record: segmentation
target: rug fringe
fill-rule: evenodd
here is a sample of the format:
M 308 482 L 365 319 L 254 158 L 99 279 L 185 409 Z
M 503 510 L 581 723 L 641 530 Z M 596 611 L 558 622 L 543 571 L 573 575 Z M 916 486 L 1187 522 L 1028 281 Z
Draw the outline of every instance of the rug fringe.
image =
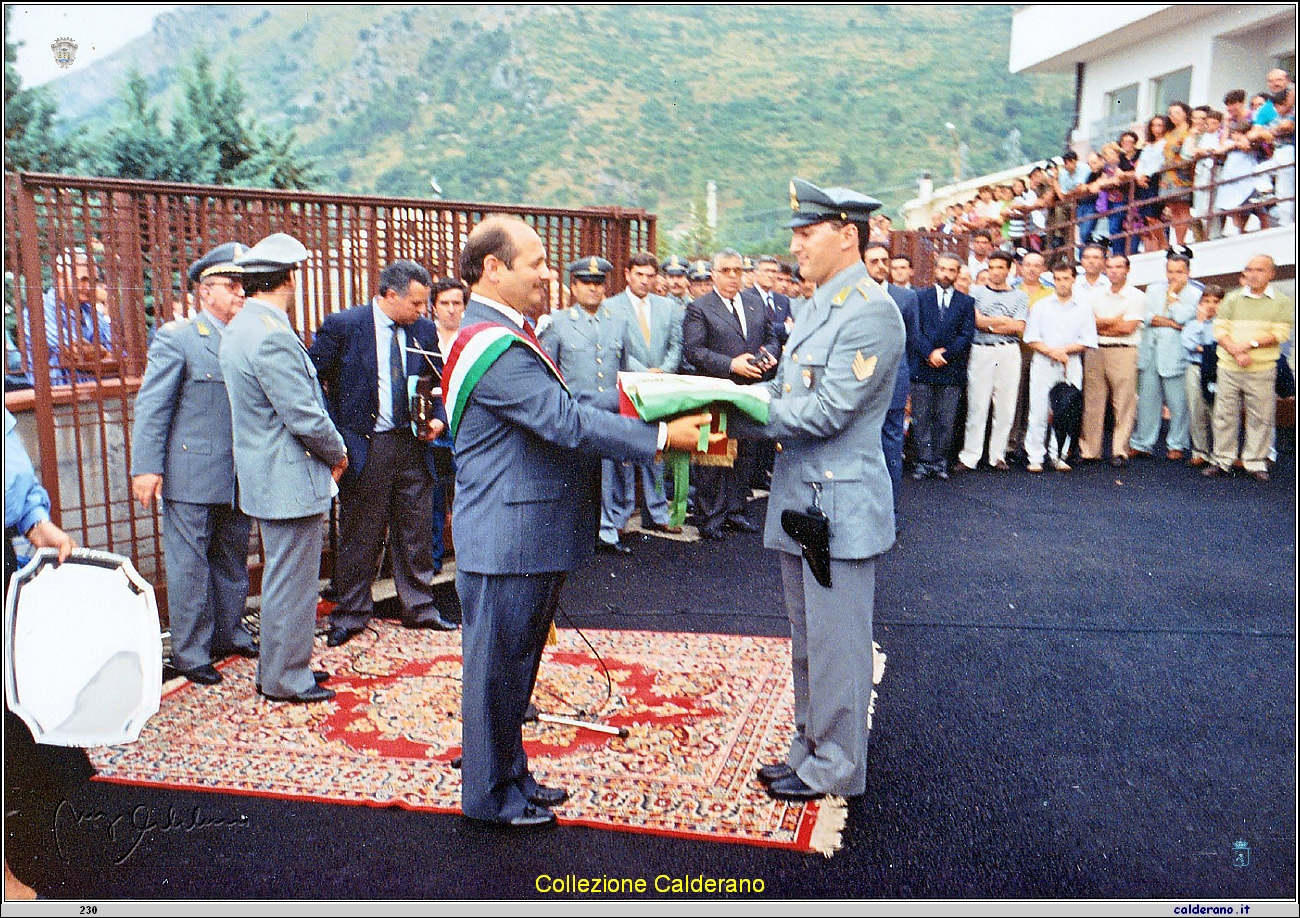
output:
M 842 834 L 847 818 L 847 800 L 843 797 L 831 795 L 824 798 L 820 802 L 817 816 L 809 842 L 811 849 L 829 859 L 837 851 L 842 848 Z

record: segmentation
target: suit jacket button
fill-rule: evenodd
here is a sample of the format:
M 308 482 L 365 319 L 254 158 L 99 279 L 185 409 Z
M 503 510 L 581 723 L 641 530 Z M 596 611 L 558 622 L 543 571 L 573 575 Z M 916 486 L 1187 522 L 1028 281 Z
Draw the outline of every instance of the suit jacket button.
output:
M 792 361 L 797 363 L 799 359 L 797 354 L 792 354 Z
M 206 378 L 210 379 L 212 378 L 212 374 L 208 373 L 207 375 L 206 373 Z
M 774 448 L 776 452 L 783 452 L 783 447 L 782 443 L 778 441 L 775 444 Z
M 184 444 L 183 443 L 181 447 L 182 451 L 187 451 L 188 447 Z
M 833 479 L 834 476 L 832 471 L 828 469 L 825 473 L 825 477 L 828 479 Z
M 785 384 L 784 387 L 784 391 L 788 393 L 788 392 L 792 391 L 791 386 L 790 384 Z

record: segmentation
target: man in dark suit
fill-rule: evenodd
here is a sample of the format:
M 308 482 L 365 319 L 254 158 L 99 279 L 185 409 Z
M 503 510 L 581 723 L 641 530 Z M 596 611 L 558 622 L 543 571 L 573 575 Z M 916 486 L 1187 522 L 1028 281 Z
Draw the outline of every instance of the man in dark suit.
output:
M 919 334 L 917 346 L 917 364 L 912 380 L 913 430 L 918 448 L 918 459 L 913 476 L 917 481 L 928 477 L 949 478 L 948 459 L 960 397 L 966 381 L 968 355 L 976 329 L 973 297 L 953 288 L 962 264 L 956 256 L 942 255 L 936 261 L 934 269 L 935 284 L 918 292 Z
M 567 800 L 566 790 L 542 786 L 531 775 L 522 741 L 522 726 L 564 577 L 593 554 L 600 511 L 600 457 L 649 461 L 663 448 L 694 449 L 707 413 L 653 425 L 581 403 L 571 396 L 558 370 L 536 340 L 532 324 L 545 310 L 545 295 L 552 276 L 541 239 L 529 225 L 514 217 L 489 217 L 471 232 L 462 249 L 460 269 L 473 294 L 444 375 L 444 397 L 457 451 L 456 490 L 453 519 L 457 549 L 457 588 L 463 611 L 462 812 L 471 819 L 517 828 L 543 828 L 556 823 L 550 807 Z
M 789 298 L 779 290 L 781 262 L 773 256 L 764 256 L 758 260 L 755 272 L 755 283 L 749 290 L 763 301 L 778 342 L 783 346 L 788 338 L 791 321 L 790 304 Z
M 903 318 L 906 336 L 904 362 L 896 376 L 893 396 L 882 427 L 882 446 L 891 481 L 896 530 L 899 525 L 899 504 L 903 467 L 904 429 L 907 402 L 910 389 L 910 368 L 916 363 L 914 351 L 919 335 L 917 295 L 915 291 L 888 282 L 891 274 L 891 262 L 889 248 L 881 243 L 869 243 L 864 258 L 868 274 L 872 279 L 883 286 L 897 306 Z
M 742 256 L 727 248 L 713 257 L 712 274 L 715 288 L 689 304 L 683 324 L 684 355 L 697 374 L 726 378 L 742 384 L 755 383 L 772 374 L 781 349 L 764 303 L 751 290 L 741 291 Z M 701 539 L 711 540 L 722 539 L 724 527 L 743 532 L 757 531 L 745 515 L 755 457 L 752 443 L 740 441 L 734 467 L 696 466 L 696 505 Z
M 334 578 L 338 606 L 331 612 L 327 646 L 339 646 L 364 630 L 374 612 L 372 589 L 387 528 L 403 624 L 410 628 L 454 629 L 439 613 L 433 596 L 432 519 L 436 473 L 432 442 L 446 427 L 440 399 L 435 403 L 434 415 L 416 435 L 411 424 L 408 377 L 441 375 L 436 332 L 433 322 L 421 314 L 428 310 L 431 282 L 429 272 L 413 261 L 398 260 L 383 269 L 374 301 L 325 317 L 309 351 L 326 394 L 328 410 L 348 447 L 349 467 L 339 482 L 340 540 Z

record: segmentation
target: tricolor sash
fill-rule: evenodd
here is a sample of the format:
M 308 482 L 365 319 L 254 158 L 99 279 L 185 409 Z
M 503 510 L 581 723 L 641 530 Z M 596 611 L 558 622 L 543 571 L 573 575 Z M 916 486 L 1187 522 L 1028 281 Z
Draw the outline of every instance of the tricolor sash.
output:
M 523 345 L 538 355 L 549 370 L 567 391 L 562 375 L 548 354 L 517 330 L 492 322 L 484 322 L 462 328 L 452 346 L 445 364 L 442 382 L 444 404 L 448 413 L 451 436 L 455 438 L 466 405 L 475 386 L 496 360 L 512 345 Z

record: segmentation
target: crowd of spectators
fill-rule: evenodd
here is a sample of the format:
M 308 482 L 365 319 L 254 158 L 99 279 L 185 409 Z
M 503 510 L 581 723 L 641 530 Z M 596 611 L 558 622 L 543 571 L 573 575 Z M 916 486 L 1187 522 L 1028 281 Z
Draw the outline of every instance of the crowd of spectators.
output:
M 1066 152 L 1062 157 L 1033 166 L 1027 175 L 1004 184 L 981 186 L 973 199 L 952 204 L 932 215 L 930 230 L 947 233 L 989 232 L 999 246 L 1034 251 L 1077 250 L 1089 242 L 1104 242 L 1112 253 L 1133 255 L 1224 235 L 1295 222 L 1295 84 L 1284 70 L 1273 70 L 1267 76 L 1267 89 L 1249 98 L 1245 90 L 1235 89 L 1225 94 L 1221 109 L 1175 101 L 1141 127 L 1123 131 L 1115 140 L 1094 139 L 1095 150 Z

